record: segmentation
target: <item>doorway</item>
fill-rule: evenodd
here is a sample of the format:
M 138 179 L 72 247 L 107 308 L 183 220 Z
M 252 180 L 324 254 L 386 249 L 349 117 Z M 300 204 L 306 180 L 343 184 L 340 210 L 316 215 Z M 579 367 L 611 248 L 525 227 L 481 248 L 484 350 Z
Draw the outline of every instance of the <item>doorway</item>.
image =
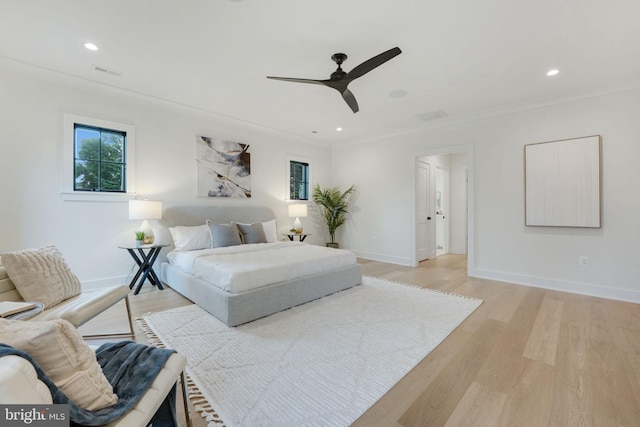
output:
M 412 265 L 417 266 L 419 261 L 445 253 L 466 254 L 469 276 L 473 273 L 474 258 L 473 245 L 473 145 L 466 145 L 431 150 L 413 154 L 412 228 L 411 243 Z
M 435 236 L 436 256 L 443 255 L 449 253 L 449 237 L 450 231 L 449 227 L 450 221 L 446 218 L 450 211 L 449 194 L 449 176 L 450 172 L 448 167 L 440 165 L 436 166 L 435 181 Z

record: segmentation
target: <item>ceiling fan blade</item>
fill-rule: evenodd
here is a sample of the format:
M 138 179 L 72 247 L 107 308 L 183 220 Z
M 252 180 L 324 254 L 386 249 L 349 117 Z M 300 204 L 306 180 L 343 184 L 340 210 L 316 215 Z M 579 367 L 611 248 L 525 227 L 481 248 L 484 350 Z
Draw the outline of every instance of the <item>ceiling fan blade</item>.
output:
M 349 89 L 345 89 L 342 93 L 343 98 L 355 114 L 359 111 L 359 107 L 357 102 L 353 94 Z
M 362 63 L 351 70 L 345 77 L 345 79 L 352 80 L 360 77 L 398 55 L 402 52 L 399 47 L 395 47 L 372 58 Z
M 267 76 L 268 79 L 272 79 L 277 80 L 292 82 L 304 83 L 315 84 L 319 84 L 323 85 L 325 84 L 323 80 L 306 79 L 298 78 L 291 78 L 281 77 Z

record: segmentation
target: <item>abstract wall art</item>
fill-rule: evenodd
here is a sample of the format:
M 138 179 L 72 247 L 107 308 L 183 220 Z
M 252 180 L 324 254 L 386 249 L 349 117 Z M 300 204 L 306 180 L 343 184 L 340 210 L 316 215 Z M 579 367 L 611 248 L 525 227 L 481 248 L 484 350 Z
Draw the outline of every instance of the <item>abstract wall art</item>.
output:
M 524 149 L 525 161 L 525 226 L 581 227 L 596 228 L 601 227 L 601 139 L 599 135 L 585 137 L 525 145 Z
M 237 142 L 203 136 L 197 136 L 196 141 L 197 181 L 197 197 L 224 197 L 251 198 L 251 175 L 249 145 Z

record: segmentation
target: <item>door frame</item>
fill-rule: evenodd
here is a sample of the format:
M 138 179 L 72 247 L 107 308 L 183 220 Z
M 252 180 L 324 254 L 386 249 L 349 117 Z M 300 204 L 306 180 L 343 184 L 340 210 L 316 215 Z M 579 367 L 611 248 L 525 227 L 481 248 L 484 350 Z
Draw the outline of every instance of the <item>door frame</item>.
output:
M 417 256 L 416 227 L 416 166 L 418 158 L 427 156 L 462 153 L 466 153 L 467 159 L 467 276 L 475 276 L 475 256 L 474 233 L 474 212 L 475 208 L 474 201 L 474 152 L 472 144 L 438 147 L 412 153 L 410 159 L 411 163 L 410 192 L 410 237 L 409 241 L 410 247 L 410 265 L 414 267 L 418 266 Z

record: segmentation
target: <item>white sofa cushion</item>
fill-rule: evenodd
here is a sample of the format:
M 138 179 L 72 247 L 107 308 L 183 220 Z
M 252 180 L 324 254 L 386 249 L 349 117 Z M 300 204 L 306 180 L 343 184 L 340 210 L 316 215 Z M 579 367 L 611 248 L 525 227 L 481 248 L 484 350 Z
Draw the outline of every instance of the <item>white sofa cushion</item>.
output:
M 3 404 L 23 404 L 27 402 L 34 404 L 52 404 L 52 396 L 47 386 L 37 378 L 37 374 L 30 362 L 20 356 L 10 355 L 0 358 L 0 401 Z
M 68 321 L 60 319 L 47 321 L 14 321 L 4 319 L 0 321 L 0 341 L 27 353 L 35 360 L 46 375 L 79 407 L 94 411 L 115 404 L 118 400 L 111 386 L 104 375 L 93 351 L 83 340 L 81 335 Z
M 11 280 L 24 300 L 41 302 L 45 308 L 53 306 L 69 298 L 81 293 L 81 285 L 79 280 L 71 271 L 59 250 L 53 244 L 39 249 L 29 249 L 2 254 L 2 262 Z

